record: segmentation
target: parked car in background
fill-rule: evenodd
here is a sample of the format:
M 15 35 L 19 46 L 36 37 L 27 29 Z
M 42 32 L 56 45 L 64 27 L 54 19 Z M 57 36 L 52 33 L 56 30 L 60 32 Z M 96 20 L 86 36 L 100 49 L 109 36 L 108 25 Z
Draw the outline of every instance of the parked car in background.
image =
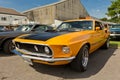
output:
M 52 31 L 36 33 L 27 35 L 23 35 L 18 37 L 13 40 L 14 45 L 15 43 L 16 49 L 12 51 L 14 52 L 14 53 L 19 55 L 24 59 L 31 64 L 36 63 L 40 63 L 50 65 L 62 65 L 70 63 L 72 68 L 73 68 L 78 71 L 85 71 L 87 68 L 88 63 L 89 59 L 89 54 L 90 54 L 97 49 L 101 47 L 107 49 L 109 46 L 109 32 L 105 30 L 107 30 L 99 20 L 91 19 L 88 18 L 86 19 L 71 20 L 63 22 L 56 30 L 57 31 Z
M 1 26 L 0 24 L 0 32 L 3 32 L 4 30 L 4 26 Z
M 0 26 L 0 32 L 12 31 L 13 31 L 13 30 L 12 26 Z
M 11 53 L 11 49 L 12 51 L 14 49 L 14 45 L 12 43 L 12 39 L 13 39 L 18 36 L 22 34 L 32 33 L 35 32 L 33 33 L 39 32 L 43 32 L 44 31 L 53 29 L 51 26 L 39 24 L 31 24 L 27 25 L 21 25 L 14 31 L 1 32 L 0 35 L 0 48 L 2 48 L 3 49 L 5 53 Z
M 120 24 L 114 24 L 110 26 L 110 38 L 113 39 L 119 39 L 120 41 Z

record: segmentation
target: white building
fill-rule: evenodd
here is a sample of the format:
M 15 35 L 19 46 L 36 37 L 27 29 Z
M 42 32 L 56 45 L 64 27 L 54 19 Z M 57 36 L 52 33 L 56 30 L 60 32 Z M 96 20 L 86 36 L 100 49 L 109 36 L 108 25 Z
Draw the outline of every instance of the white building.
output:
M 27 24 L 28 22 L 28 20 L 26 16 L 20 13 L 13 9 L 6 8 L 0 7 L 0 25 L 8 25 L 6 26 L 10 25 L 14 26 L 15 25 Z

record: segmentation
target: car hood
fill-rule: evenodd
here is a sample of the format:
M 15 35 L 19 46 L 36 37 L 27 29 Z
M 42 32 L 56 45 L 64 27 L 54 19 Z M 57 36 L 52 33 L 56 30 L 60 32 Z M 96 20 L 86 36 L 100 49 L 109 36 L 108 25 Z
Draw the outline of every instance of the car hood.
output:
M 36 33 L 25 36 L 21 37 L 22 39 L 26 39 L 37 40 L 46 41 L 57 36 L 58 36 L 69 33 L 70 32 L 43 32 L 39 33 Z
M 15 31 L 9 31 L 5 32 L 0 32 L 0 36 L 18 36 L 22 34 L 29 33 L 27 32 Z
M 111 28 L 110 31 L 113 32 L 120 32 L 120 28 Z
M 81 39 L 81 41 L 85 39 L 89 39 L 90 34 L 95 31 L 79 31 L 77 32 L 45 32 L 34 34 L 36 33 L 32 34 L 29 34 L 20 36 L 15 39 L 15 41 L 29 43 L 30 43 L 34 44 L 32 43 L 36 44 L 41 43 L 39 44 L 44 44 L 59 45 L 66 45 L 64 44 L 68 45 L 66 44 L 77 42 L 79 40 L 80 41 Z

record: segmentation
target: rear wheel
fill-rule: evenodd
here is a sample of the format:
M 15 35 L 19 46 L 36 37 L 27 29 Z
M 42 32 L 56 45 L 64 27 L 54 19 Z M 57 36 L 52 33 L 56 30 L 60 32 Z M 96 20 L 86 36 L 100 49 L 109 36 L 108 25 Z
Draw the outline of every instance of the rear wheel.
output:
M 86 45 L 84 45 L 80 50 L 78 54 L 75 59 L 71 62 L 71 67 L 76 70 L 79 71 L 83 72 L 86 71 L 89 59 L 89 47 Z
M 111 39 L 108 38 L 102 47 L 104 49 L 108 49 L 110 46 L 110 41 L 109 40 Z
M 3 46 L 3 48 L 4 52 L 8 54 L 12 53 L 12 50 L 16 48 L 15 47 L 13 43 L 12 44 L 12 39 L 10 39 L 6 41 L 5 42 Z

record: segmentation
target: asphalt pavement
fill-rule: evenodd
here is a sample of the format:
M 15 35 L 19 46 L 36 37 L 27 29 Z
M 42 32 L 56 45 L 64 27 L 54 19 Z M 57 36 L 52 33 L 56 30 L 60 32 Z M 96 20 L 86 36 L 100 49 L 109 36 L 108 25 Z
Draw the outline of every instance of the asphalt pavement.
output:
M 28 64 L 24 62 L 22 58 L 16 55 L 11 55 L 5 54 L 5 53 L 1 51 L 0 54 L 0 80 L 120 80 L 120 48 L 118 49 L 114 47 L 115 48 L 110 48 L 107 50 L 100 49 L 95 52 L 94 53 L 90 55 L 90 60 L 88 66 L 88 70 L 86 72 L 80 73 L 82 72 L 77 72 L 71 69 L 69 65 L 59 66 L 51 66 L 39 64 L 37 64 L 33 67 L 28 65 Z

